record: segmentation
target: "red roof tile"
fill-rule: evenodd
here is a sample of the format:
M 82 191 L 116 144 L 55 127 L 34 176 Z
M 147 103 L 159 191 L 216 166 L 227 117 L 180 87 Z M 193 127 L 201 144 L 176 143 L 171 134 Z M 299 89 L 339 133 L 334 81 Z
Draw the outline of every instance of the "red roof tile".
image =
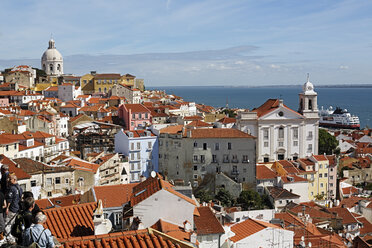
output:
M 256 166 L 256 178 L 259 180 L 271 179 L 275 179 L 277 176 L 277 174 L 272 170 L 267 167 L 268 166 L 263 165 L 260 165 Z
M 211 210 L 208 206 L 204 206 L 206 207 L 198 207 L 197 209 L 200 215 L 198 216 L 194 216 L 194 222 L 196 229 L 196 231 L 198 235 L 214 234 L 219 234 L 224 233 L 224 229 Z
M 151 112 L 150 110 L 143 105 L 141 104 L 124 104 L 124 107 L 129 111 L 130 109 L 132 113 L 136 113 Z
M 97 201 L 102 199 L 103 207 L 106 208 L 115 207 L 119 207 L 128 202 L 129 202 L 132 194 L 133 188 L 139 184 L 137 183 L 133 183 L 129 184 L 110 185 L 104 186 L 95 186 L 94 189 L 93 188 Z
M 197 120 L 193 121 L 186 126 L 188 127 L 213 127 L 213 125 L 207 123 L 200 120 Z
M 345 225 L 353 224 L 358 222 L 355 218 L 347 208 L 340 208 L 334 207 L 336 208 L 330 208 L 329 211 L 336 213 L 337 213 L 338 217 L 340 217 L 344 220 L 342 222 L 344 226 Z
M 252 112 L 257 112 L 257 116 L 260 117 L 267 114 L 276 109 L 279 107 L 279 99 L 268 99 L 266 102 L 259 107 L 255 109 L 252 110 Z M 298 115 L 302 116 L 302 115 L 294 111 L 285 105 L 283 105 L 285 108 L 293 112 Z
M 190 130 L 191 132 L 191 137 L 189 138 L 255 138 L 255 137 L 249 134 L 248 134 L 236 129 L 224 128 L 210 128 L 206 129 L 194 129 Z M 186 130 L 185 133 L 186 135 Z
M 247 220 L 235 224 L 231 226 L 231 231 L 235 233 L 235 236 L 231 237 L 230 240 L 234 242 L 237 242 L 253 234 L 265 229 L 269 227 L 279 229 L 283 229 L 279 227 L 270 223 L 265 222 L 251 219 L 247 219 Z
M 75 205 L 66 207 L 46 209 L 45 208 L 44 212 L 47 217 L 47 221 L 45 225 L 52 233 L 56 238 L 64 238 L 64 239 L 72 237 L 86 236 L 94 234 L 93 213 L 97 206 L 97 202 L 92 202 L 94 203 L 90 203 Z

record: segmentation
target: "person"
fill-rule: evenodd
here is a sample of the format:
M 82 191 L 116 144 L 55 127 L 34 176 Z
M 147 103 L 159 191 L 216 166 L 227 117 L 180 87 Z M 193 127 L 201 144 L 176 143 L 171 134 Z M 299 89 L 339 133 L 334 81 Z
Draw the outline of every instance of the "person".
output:
M 9 166 L 5 164 L 4 163 L 1 167 L 1 177 L 0 182 L 1 190 L 4 195 L 7 193 L 8 185 Z
M 42 248 L 54 248 L 55 246 L 53 239 L 53 237 L 49 229 L 45 229 L 42 225 L 46 222 L 47 218 L 42 212 L 38 212 L 35 218 L 35 220 L 36 224 L 33 225 L 25 230 L 23 234 L 23 246 L 29 246 L 34 242 L 35 242 Z
M 33 197 L 29 197 L 23 200 L 23 205 L 24 209 L 20 211 L 20 212 L 16 218 L 15 222 L 12 228 L 12 235 L 17 238 L 17 244 L 22 245 L 23 231 L 25 229 L 29 228 L 33 224 L 34 220 L 32 213 L 32 209 L 33 210 L 35 205 L 35 201 Z
M 5 232 L 7 236 L 8 241 L 11 243 L 15 243 L 15 239 L 11 233 L 11 228 L 15 221 L 15 218 L 20 209 L 20 201 L 22 194 L 22 188 L 18 185 L 17 178 L 15 174 L 9 174 L 9 183 L 8 190 L 6 196 L 6 207 L 5 212 L 6 216 L 5 221 L 6 225 L 5 228 Z
M 5 197 L 3 193 L 0 190 L 0 240 L 1 242 L 4 238 L 5 223 L 4 220 L 4 210 L 6 207 Z
M 34 199 L 34 196 L 32 192 L 30 191 L 24 191 L 22 196 L 21 205 L 21 209 L 22 211 L 28 208 L 26 207 L 28 206 L 24 206 L 25 202 L 24 204 L 25 199 L 29 198 L 30 197 Z M 32 210 L 32 215 L 34 219 L 37 213 L 42 211 L 36 203 L 34 200 L 34 206 Z

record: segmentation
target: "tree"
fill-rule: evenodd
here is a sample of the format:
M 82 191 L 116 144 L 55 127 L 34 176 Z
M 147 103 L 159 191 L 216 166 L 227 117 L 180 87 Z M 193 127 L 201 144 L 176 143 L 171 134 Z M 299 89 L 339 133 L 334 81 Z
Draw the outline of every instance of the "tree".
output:
M 241 204 L 242 208 L 245 210 L 258 209 L 262 209 L 264 204 L 263 203 L 261 196 L 256 192 L 251 190 L 246 190 L 248 191 L 243 191 L 241 192 L 239 197 L 237 200 L 238 203 Z
M 324 154 L 325 152 L 328 156 L 329 155 L 333 154 L 334 151 L 338 145 L 338 142 L 335 137 L 330 134 L 324 129 L 319 129 L 319 154 Z
M 215 197 L 218 201 L 220 201 L 223 206 L 228 207 L 232 206 L 234 202 L 234 198 L 233 197 L 226 189 L 222 188 L 221 188 Z
M 213 198 L 213 196 L 210 191 L 203 190 L 199 190 L 199 191 L 195 193 L 195 197 L 200 199 L 200 203 L 207 202 L 211 201 Z

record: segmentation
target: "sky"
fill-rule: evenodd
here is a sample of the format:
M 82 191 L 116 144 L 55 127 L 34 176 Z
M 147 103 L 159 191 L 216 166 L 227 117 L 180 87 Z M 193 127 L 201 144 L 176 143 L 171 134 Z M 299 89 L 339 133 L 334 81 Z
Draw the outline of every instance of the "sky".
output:
M 25 64 L 40 68 L 40 58 L 47 48 L 49 39 L 53 37 L 57 48 L 64 57 L 64 72 L 79 75 L 83 75 L 93 70 L 99 73 L 129 73 L 144 79 L 147 86 L 173 86 L 186 85 L 197 86 L 210 85 L 233 86 L 285 85 L 303 84 L 310 72 L 310 81 L 317 85 L 346 84 L 372 84 L 372 0 L 314 0 L 310 1 L 296 0 L 194 0 L 145 0 L 137 1 L 115 0 L 65 0 L 61 1 L 39 0 L 1 0 L 0 9 L 0 70 L 21 64 Z

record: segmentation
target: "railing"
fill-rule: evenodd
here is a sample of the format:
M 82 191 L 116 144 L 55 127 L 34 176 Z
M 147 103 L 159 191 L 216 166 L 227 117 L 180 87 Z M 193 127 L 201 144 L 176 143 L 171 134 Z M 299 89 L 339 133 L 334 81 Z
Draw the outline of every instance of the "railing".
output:
M 235 170 L 231 171 L 231 174 L 234 175 L 239 175 L 239 171 L 233 171 Z

